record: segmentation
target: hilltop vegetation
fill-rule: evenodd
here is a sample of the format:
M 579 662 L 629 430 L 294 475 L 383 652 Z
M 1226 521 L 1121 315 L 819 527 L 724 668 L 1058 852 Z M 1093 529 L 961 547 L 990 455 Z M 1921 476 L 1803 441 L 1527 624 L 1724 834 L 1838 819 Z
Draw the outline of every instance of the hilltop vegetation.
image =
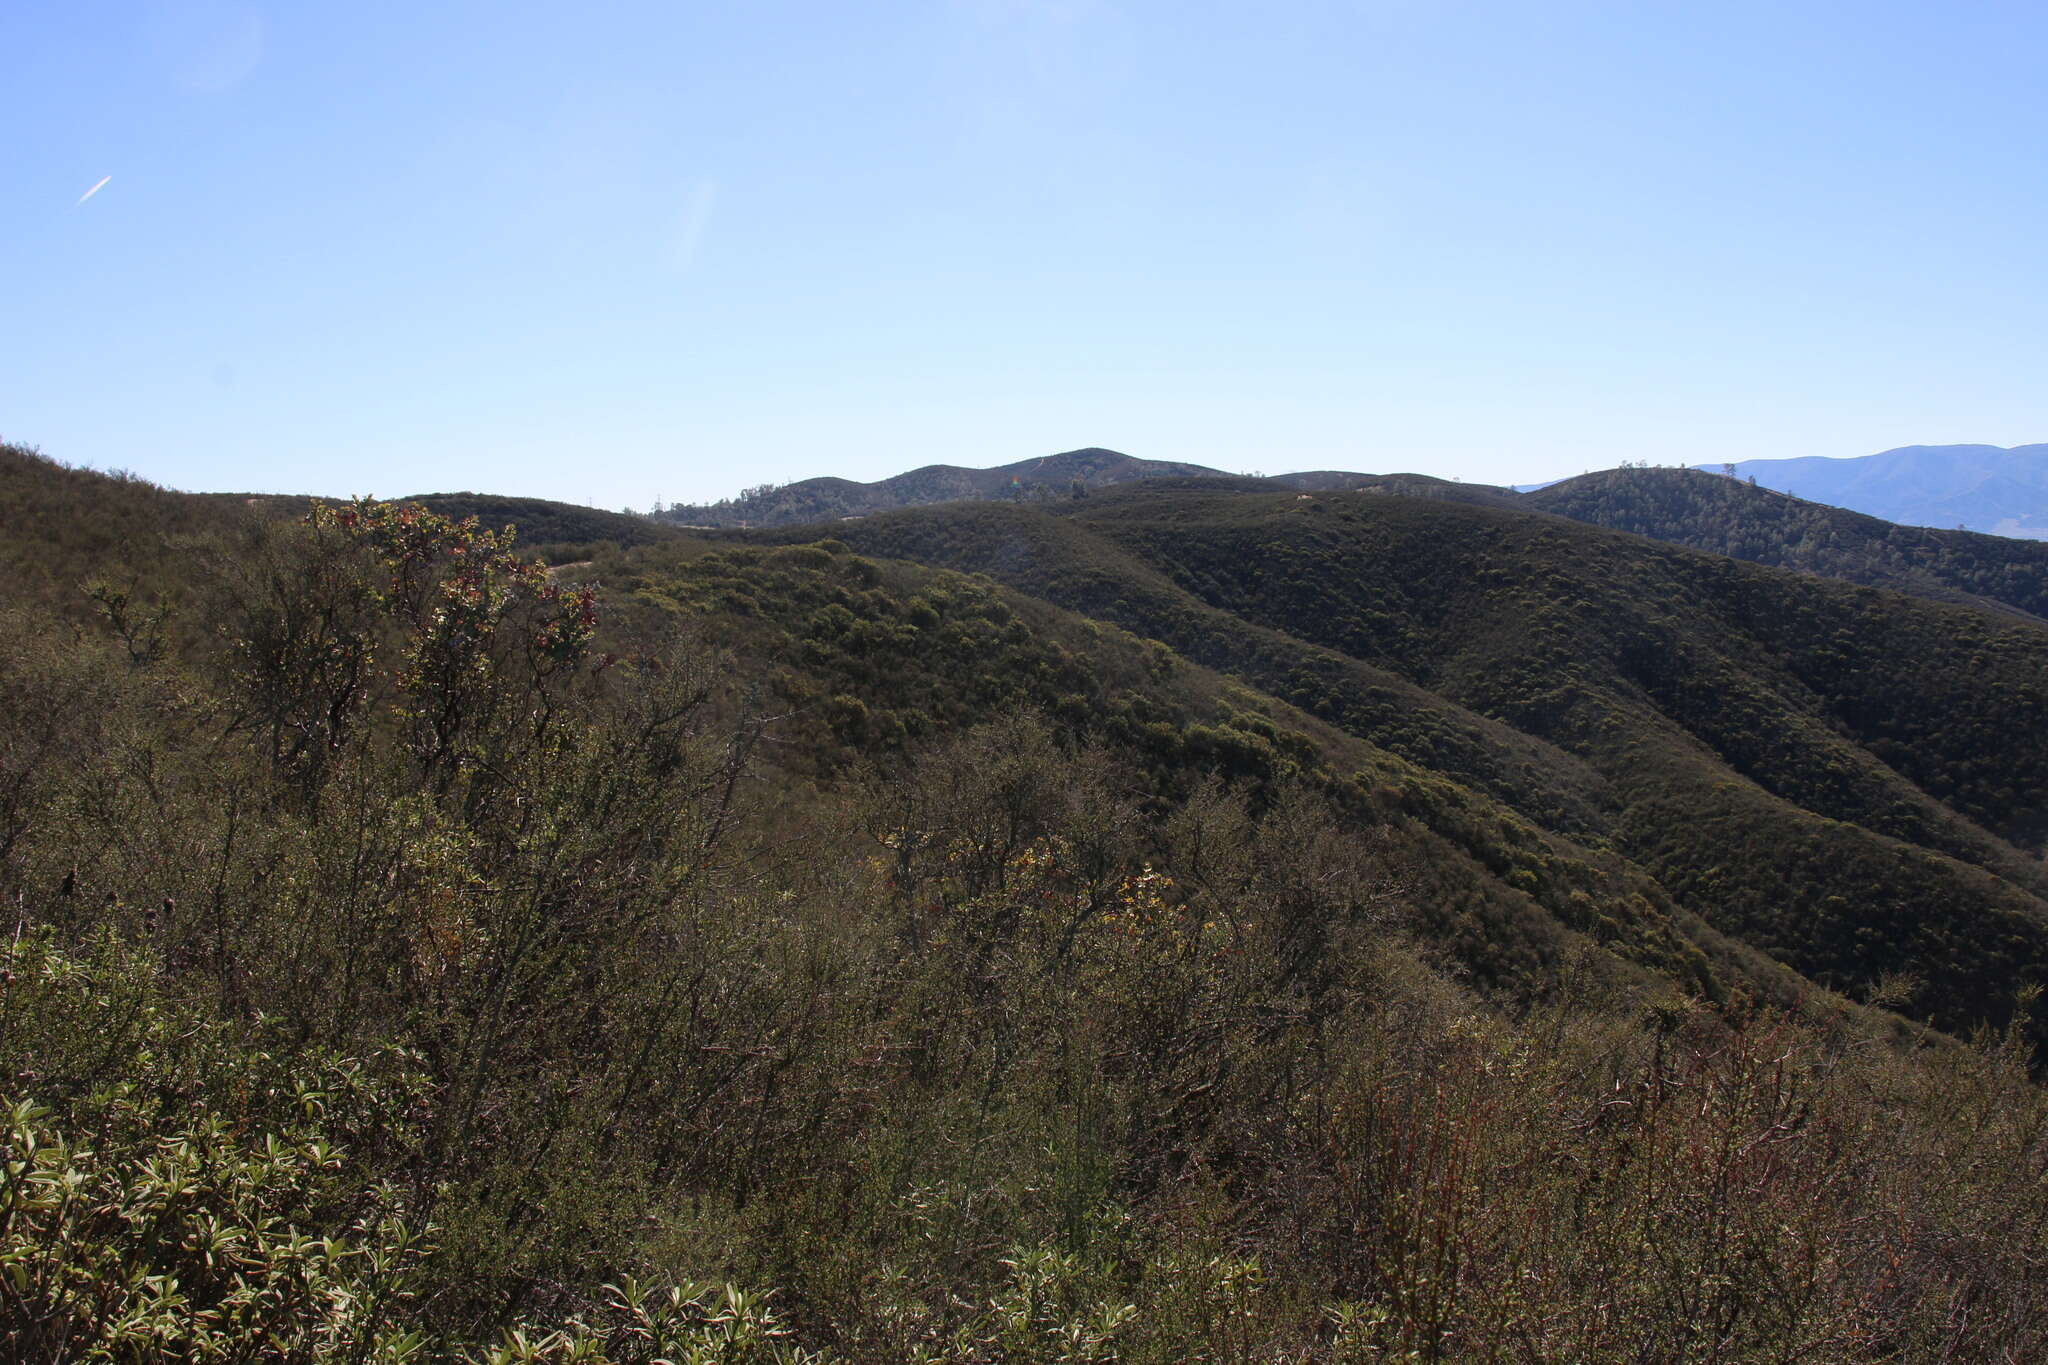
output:
M 464 493 L 426 494 L 410 500 L 454 521 L 474 517 L 482 525 L 493 529 L 513 526 L 523 551 L 553 563 L 586 558 L 600 551 L 657 543 L 677 536 L 676 529 L 651 518 L 538 499 Z
M 1582 476 L 1524 495 L 1525 505 L 1578 520 L 1754 562 L 1779 566 L 1942 600 L 2004 607 L 2048 620 L 2048 545 L 1967 531 L 1896 525 L 1837 507 L 1802 500 L 1738 480 L 1690 470 L 1629 468 Z
M 1408 474 L 1382 476 L 1336 471 L 1316 471 L 1268 476 L 1235 475 L 1193 464 L 1139 459 L 1102 448 L 1088 448 L 986 469 L 934 464 L 870 484 L 829 477 L 754 488 L 714 504 L 673 506 L 659 514 L 666 520 L 696 529 L 768 527 L 821 523 L 905 508 L 968 501 L 995 501 L 1036 504 L 1081 498 L 1096 490 L 1140 482 L 1196 480 L 1211 488 L 1289 488 L 1307 492 L 1353 489 L 1504 504 L 1512 497 L 1504 490 Z
M 1554 520 L 1447 502 L 1354 494 L 1249 496 L 1186 487 L 1113 493 L 1066 507 L 907 512 L 843 528 L 848 543 L 872 552 L 976 570 L 1155 639 L 1407 758 L 1443 763 L 1535 824 L 1622 854 L 1700 918 L 1839 990 L 1867 990 L 1891 972 L 1921 975 L 1917 1009 L 1961 1028 L 2048 961 L 2048 907 L 2040 861 L 2048 800 L 2048 698 L 2041 689 L 2048 633 L 2013 620 L 1748 568 Z M 1577 774 L 1570 806 L 1538 781 L 1515 784 L 1513 752 L 1557 753 L 1536 773 Z M 1471 759 L 1438 746 L 1443 734 L 1464 735 Z
M 1128 481 L 1164 477 L 1225 477 L 1221 472 L 1190 464 L 1145 460 L 1098 448 L 1088 448 L 986 469 L 931 465 L 870 484 L 826 476 L 783 485 L 762 485 L 715 504 L 671 506 L 663 515 L 671 521 L 694 527 L 768 526 L 822 522 L 909 506 L 996 498 L 1026 502 L 1063 498 Z
M 176 593 L 186 578 L 169 567 L 176 547 L 252 511 L 241 500 L 196 497 L 168 492 L 125 472 L 106 473 L 65 468 L 30 447 L 0 442 L 0 573 L 4 573 L 12 599 L 68 615 L 90 614 L 91 602 L 83 585 L 102 582 L 154 598 Z
M 2 1353 L 15 1358 L 795 1362 L 2013 1360 L 2048 1347 L 2037 1233 L 2048 1213 L 2048 1104 L 2031 1076 L 2041 813 L 2039 727 L 2006 690 L 2039 665 L 2042 632 L 2023 623 L 1759 570 L 1558 521 L 1442 499 L 1141 487 L 1043 508 L 979 504 L 895 514 L 767 544 L 673 536 L 547 574 L 487 527 L 371 504 L 293 515 L 72 471 L 14 452 L 8 505 L 102 513 L 121 535 L 41 517 L 0 522 L 11 563 L 44 563 L 0 616 L 0 895 L 16 912 L 0 997 Z M 152 609 L 148 627 L 80 584 L 119 580 Z

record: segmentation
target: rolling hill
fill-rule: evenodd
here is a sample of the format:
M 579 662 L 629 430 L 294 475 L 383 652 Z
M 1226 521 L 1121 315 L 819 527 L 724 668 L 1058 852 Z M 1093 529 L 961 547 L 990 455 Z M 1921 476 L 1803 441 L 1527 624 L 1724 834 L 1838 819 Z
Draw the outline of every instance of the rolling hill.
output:
M 585 557 L 598 545 L 627 547 L 669 540 L 678 534 L 677 529 L 656 519 L 540 499 L 463 493 L 421 494 L 404 501 L 415 501 L 439 514 L 457 519 L 475 516 L 486 527 L 514 526 L 522 545 L 550 560 Z
M 305 1358 L 611 1362 L 738 1358 L 833 1365 L 1429 1359 L 1917 1361 L 2038 1359 L 2048 1343 L 2037 1234 L 2048 1215 L 2033 989 L 2048 972 L 2048 630 L 2008 608 L 1926 600 L 1650 541 L 1421 479 L 1323 491 L 1213 477 L 1159 477 L 1043 503 L 969 500 L 768 531 L 655 534 L 582 509 L 460 494 L 441 506 L 563 537 L 551 572 L 495 531 L 423 507 L 195 497 L 6 450 L 0 487 L 0 885 L 14 925 L 0 949 L 0 1146 L 31 1189 L 0 1229 L 5 1354 L 248 1355 L 259 1342 L 309 1343 Z
M 1139 459 L 1101 448 L 1086 448 L 992 468 L 980 469 L 934 464 L 869 484 L 829 476 L 751 490 L 716 504 L 671 507 L 662 514 L 668 520 L 695 527 L 764 526 L 818 522 L 896 508 L 962 500 L 998 498 L 1035 499 L 1070 496 L 1077 488 L 1091 488 L 1156 477 L 1226 477 L 1222 472 L 1195 465 Z
M 1522 495 L 1521 505 L 1599 525 L 1754 562 L 1781 566 L 1946 601 L 1971 603 L 2048 618 L 2048 544 L 1964 531 L 1904 526 L 1725 477 L 1684 469 L 1626 468 L 1573 478 Z
M 1539 515 L 1444 501 L 1359 494 L 1253 494 L 1183 485 L 1132 488 L 1054 507 L 967 506 L 899 512 L 836 529 L 858 551 L 979 573 L 1147 637 L 1506 806 L 1535 827 L 1622 855 L 1685 911 L 1837 990 L 1864 991 L 1891 973 L 1926 973 L 1915 1008 L 1959 1028 L 2048 964 L 2048 880 L 2039 864 L 2048 829 L 2048 632 L 2018 619 L 1741 564 Z
M 1095 490 L 1140 481 L 1166 479 L 1219 481 L 1216 486 L 1292 488 L 1309 492 L 1359 488 L 1481 501 L 1505 500 L 1506 491 L 1417 475 L 1375 475 L 1336 471 L 1315 471 L 1254 478 L 1184 463 L 1140 459 L 1102 448 L 1086 448 L 986 469 L 934 464 L 870 484 L 828 477 L 754 489 L 715 504 L 670 507 L 661 514 L 664 520 L 699 529 L 761 527 L 824 522 L 906 507 L 975 500 L 1038 502 L 1073 498 Z

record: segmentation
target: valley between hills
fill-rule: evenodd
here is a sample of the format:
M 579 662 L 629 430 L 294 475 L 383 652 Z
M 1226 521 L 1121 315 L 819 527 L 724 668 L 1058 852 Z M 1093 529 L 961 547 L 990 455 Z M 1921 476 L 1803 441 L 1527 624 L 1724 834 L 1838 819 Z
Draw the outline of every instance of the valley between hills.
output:
M 2048 545 L 1884 522 L 1694 470 L 1618 469 L 1519 494 L 1406 475 L 1239 476 L 1082 450 L 1015 471 L 921 471 L 884 485 L 801 486 L 657 519 L 474 493 L 355 505 L 179 493 L 4 448 L 0 481 L 0 893 L 14 909 L 0 1036 L 10 1106 L 0 1284 L 14 1357 L 200 1358 L 232 1341 L 310 1360 L 1139 1361 L 2005 1361 L 2048 1353 L 2048 1106 L 2036 1070 L 2048 960 Z

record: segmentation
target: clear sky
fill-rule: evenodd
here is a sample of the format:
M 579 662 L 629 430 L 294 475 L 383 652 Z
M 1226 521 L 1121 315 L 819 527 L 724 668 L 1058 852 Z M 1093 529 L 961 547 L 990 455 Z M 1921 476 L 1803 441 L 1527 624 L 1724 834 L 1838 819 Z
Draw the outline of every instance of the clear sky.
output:
M 9 0 L 0 19 L 0 436 L 181 488 L 393 495 L 464 488 L 643 508 L 825 473 L 870 479 L 933 461 L 988 465 L 1090 444 L 1239 470 L 1344 468 L 1519 483 L 1617 464 L 1866 453 L 1909 443 L 2048 441 L 2048 4 L 2020 3 L 1315 0 L 1239 3 L 1006 0 L 606 4 Z

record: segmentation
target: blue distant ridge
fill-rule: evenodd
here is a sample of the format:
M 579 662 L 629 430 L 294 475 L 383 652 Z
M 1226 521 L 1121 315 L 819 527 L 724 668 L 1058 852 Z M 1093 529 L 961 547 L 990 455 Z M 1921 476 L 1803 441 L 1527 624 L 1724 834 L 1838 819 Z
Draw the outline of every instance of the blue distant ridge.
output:
M 1859 458 L 1757 459 L 1732 463 L 1735 476 L 1809 501 L 1842 507 L 1904 525 L 1963 529 L 2011 537 L 2048 540 L 2048 443 L 2005 448 L 1986 445 L 1905 446 Z M 1708 464 L 1698 467 L 1720 473 L 1722 466 Z

